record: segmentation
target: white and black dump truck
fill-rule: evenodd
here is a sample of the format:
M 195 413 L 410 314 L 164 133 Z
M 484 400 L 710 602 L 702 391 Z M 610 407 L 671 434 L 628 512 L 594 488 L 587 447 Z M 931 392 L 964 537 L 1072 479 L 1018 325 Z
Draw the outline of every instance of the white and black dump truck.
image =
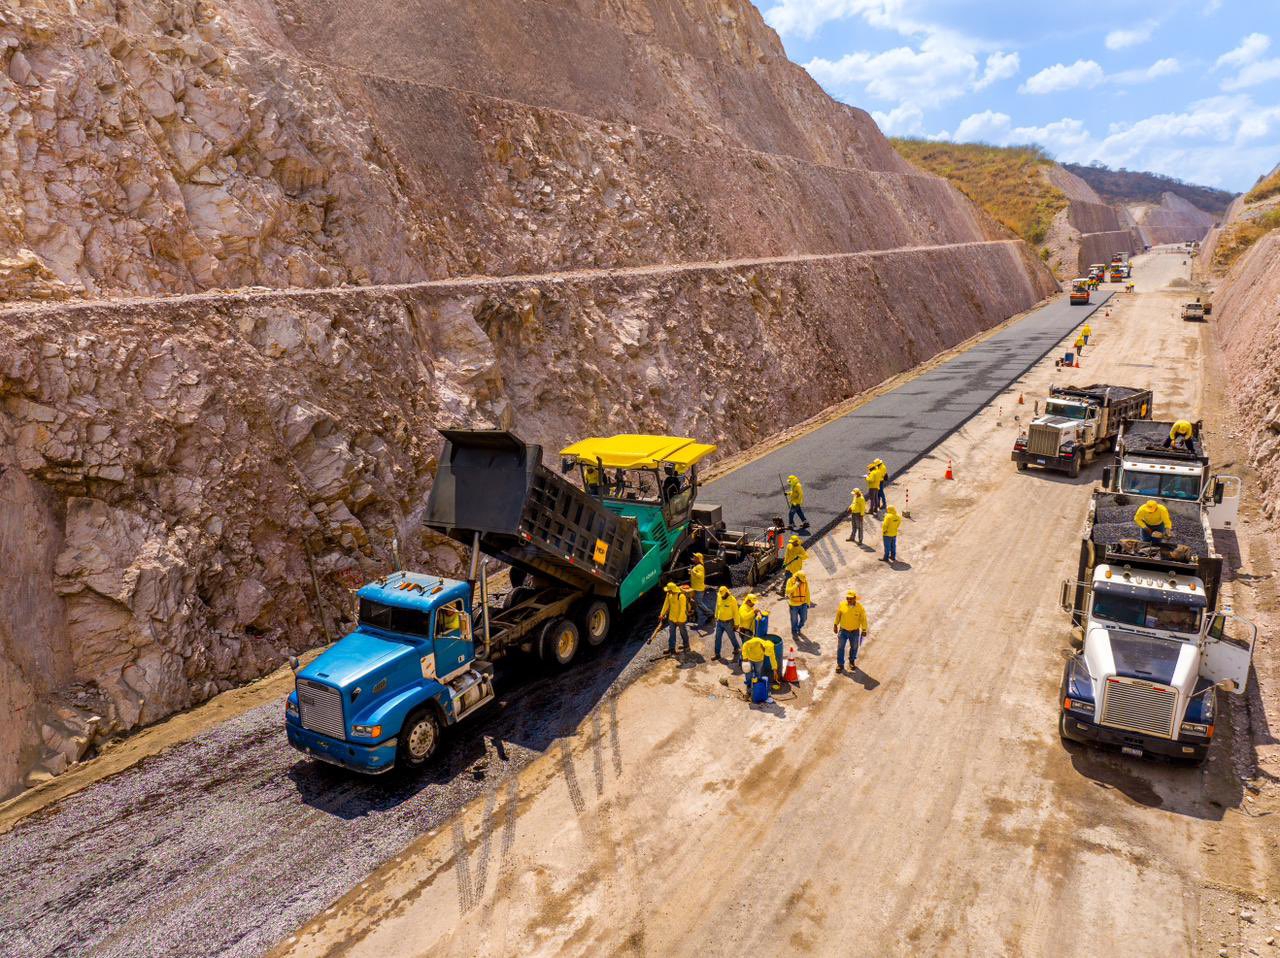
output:
M 1114 449 L 1121 426 L 1126 420 L 1149 418 L 1152 407 L 1152 391 L 1145 389 L 1103 384 L 1093 384 L 1085 387 L 1055 386 L 1051 388 L 1043 413 L 1037 415 L 1015 441 L 1011 456 L 1020 472 L 1031 466 L 1066 472 L 1073 477 L 1078 476 L 1082 467 Z
M 1063 739 L 1117 746 L 1129 755 L 1160 755 L 1196 763 L 1205 759 L 1213 737 L 1219 690 L 1243 694 L 1248 681 L 1257 629 L 1220 601 L 1224 561 L 1214 546 L 1214 529 L 1235 521 L 1240 483 L 1235 479 L 1235 499 L 1224 507 L 1223 476 L 1209 480 L 1209 460 L 1198 443 L 1180 454 L 1161 445 L 1171 423 L 1126 423 L 1115 465 L 1104 471 L 1104 485 L 1092 497 L 1080 550 L 1077 578 L 1063 583 L 1061 604 L 1083 631 L 1082 647 L 1066 663 L 1059 693 L 1059 730 Z M 1133 515 L 1149 499 L 1156 499 L 1169 510 L 1173 533 L 1159 544 L 1142 542 Z

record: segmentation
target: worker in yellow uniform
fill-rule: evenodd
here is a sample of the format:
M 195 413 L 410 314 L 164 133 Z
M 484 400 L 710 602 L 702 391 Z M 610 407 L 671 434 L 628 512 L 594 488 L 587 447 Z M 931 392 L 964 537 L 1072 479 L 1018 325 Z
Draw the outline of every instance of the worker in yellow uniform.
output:
M 1150 498 L 1135 513 L 1134 520 L 1140 530 L 1142 542 L 1157 543 L 1168 539 L 1172 531 L 1172 524 L 1170 515 L 1166 506 Z
M 704 557 L 702 553 L 694 553 L 690 574 L 689 589 L 692 596 L 697 628 L 704 633 L 708 631 L 714 614 L 712 598 L 706 587 L 706 571 Z
M 806 575 L 802 570 L 792 576 L 787 585 L 786 592 L 790 615 L 791 632 L 793 640 L 798 640 L 807 621 L 808 611 L 812 604 L 810 590 Z
M 1090 324 L 1085 323 L 1081 331 L 1081 335 L 1085 345 L 1088 345 L 1089 340 L 1093 332 Z
M 600 495 L 602 492 L 602 483 L 603 477 L 601 469 L 596 465 L 585 465 L 583 468 L 583 477 L 586 490 L 590 495 Z
M 1074 343 L 1075 350 L 1078 356 L 1083 357 L 1083 350 L 1086 344 L 1086 340 L 1082 332 L 1077 337 Z
M 436 631 L 437 637 L 461 634 L 462 626 L 460 611 L 456 603 L 450 603 L 439 610 Z
M 864 519 L 868 509 L 868 504 L 861 490 L 855 488 L 852 492 L 851 504 L 849 508 L 851 519 L 851 531 L 847 541 L 856 542 L 861 545 L 863 543 Z
M 690 651 L 690 642 L 687 628 L 688 614 L 688 593 L 675 583 L 668 583 L 665 587 L 665 598 L 660 613 L 660 624 L 667 624 L 669 632 L 668 654 L 675 654 L 677 629 L 682 637 L 682 647 L 684 651 Z
M 790 538 L 784 552 L 783 561 L 784 576 L 781 594 L 785 596 L 787 585 L 791 577 L 803 569 L 803 565 L 807 557 L 807 552 L 804 548 L 799 536 L 793 534 Z
M 796 475 L 792 475 L 787 478 L 785 490 L 789 508 L 788 513 L 788 526 L 792 528 L 808 528 L 809 524 L 803 509 L 804 501 L 804 492 L 802 484 Z M 800 521 L 800 525 L 796 526 L 797 517 Z
M 1181 419 L 1173 424 L 1168 437 L 1163 444 L 1166 448 L 1170 447 L 1177 448 L 1188 448 L 1195 432 L 1193 424 L 1189 420 Z
M 735 661 L 739 656 L 741 645 L 737 636 L 736 629 L 739 604 L 728 586 L 722 585 L 718 591 L 715 610 L 716 625 L 714 643 L 714 658 L 721 659 L 722 637 L 727 634 L 733 649 Z
M 856 669 L 858 656 L 862 643 L 866 641 L 868 630 L 868 621 L 865 608 L 860 602 L 855 590 L 850 589 L 837 609 L 833 629 L 838 638 L 837 651 L 837 672 L 844 671 L 846 645 L 848 649 L 850 671 Z
M 748 684 L 752 678 L 763 677 L 768 681 L 772 682 L 772 677 L 778 673 L 778 666 L 774 642 L 767 638 L 752 637 L 743 644 L 741 652 L 743 660 L 749 667 L 749 675 Z M 771 696 L 767 701 L 772 702 Z
M 868 465 L 865 477 L 867 488 L 867 497 L 870 511 L 873 515 L 878 512 L 880 507 L 881 485 L 883 480 L 880 470 L 879 460 L 874 460 Z
M 759 599 L 755 593 L 749 593 L 743 600 L 738 609 L 735 625 L 741 645 L 745 645 L 748 640 L 755 635 L 759 611 L 757 605 Z
M 889 506 L 882 521 L 882 534 L 884 549 L 882 560 L 891 563 L 896 562 L 897 556 L 897 540 L 902 519 L 895 507 Z

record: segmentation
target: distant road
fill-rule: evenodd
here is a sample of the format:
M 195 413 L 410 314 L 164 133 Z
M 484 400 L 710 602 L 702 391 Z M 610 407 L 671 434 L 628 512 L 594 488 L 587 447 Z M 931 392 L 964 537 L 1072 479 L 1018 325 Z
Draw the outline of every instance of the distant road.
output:
M 877 457 L 885 460 L 892 478 L 919 460 L 1039 361 L 1112 297 L 1104 292 L 1089 306 L 1071 306 L 1065 294 L 1031 312 L 1023 319 L 951 359 L 850 412 L 706 485 L 700 499 L 722 505 L 727 520 L 733 527 L 762 528 L 786 510 L 779 480 L 793 473 L 800 477 L 805 489 L 807 513 L 814 536 L 844 516 L 854 485 L 862 486 L 867 464 Z

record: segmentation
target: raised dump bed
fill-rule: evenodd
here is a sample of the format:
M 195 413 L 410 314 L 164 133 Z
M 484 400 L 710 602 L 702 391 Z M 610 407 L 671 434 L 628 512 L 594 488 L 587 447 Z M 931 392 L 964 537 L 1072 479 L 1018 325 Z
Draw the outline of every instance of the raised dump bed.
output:
M 542 446 L 526 443 L 509 431 L 443 430 L 445 442 L 424 523 L 471 548 L 478 534 L 480 550 L 514 567 L 601 596 L 614 596 L 639 554 L 636 520 L 616 513 L 542 464 Z

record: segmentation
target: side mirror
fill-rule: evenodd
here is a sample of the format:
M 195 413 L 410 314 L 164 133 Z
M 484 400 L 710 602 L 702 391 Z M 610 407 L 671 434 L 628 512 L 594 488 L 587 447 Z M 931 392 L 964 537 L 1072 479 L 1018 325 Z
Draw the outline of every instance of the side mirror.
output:
M 1069 612 L 1073 612 L 1073 606 L 1071 593 L 1073 584 L 1070 580 L 1064 580 L 1061 585 L 1060 598 L 1060 606 L 1063 611 Z
M 1105 490 L 1110 490 L 1112 487 L 1112 475 L 1113 471 L 1112 467 L 1108 466 L 1102 470 L 1102 485 Z
M 1225 488 L 1225 484 L 1220 480 L 1214 480 L 1213 501 L 1216 504 L 1220 504 L 1224 501 Z
M 296 673 L 300 667 L 300 663 L 297 656 L 289 656 L 288 661 L 291 670 Z

